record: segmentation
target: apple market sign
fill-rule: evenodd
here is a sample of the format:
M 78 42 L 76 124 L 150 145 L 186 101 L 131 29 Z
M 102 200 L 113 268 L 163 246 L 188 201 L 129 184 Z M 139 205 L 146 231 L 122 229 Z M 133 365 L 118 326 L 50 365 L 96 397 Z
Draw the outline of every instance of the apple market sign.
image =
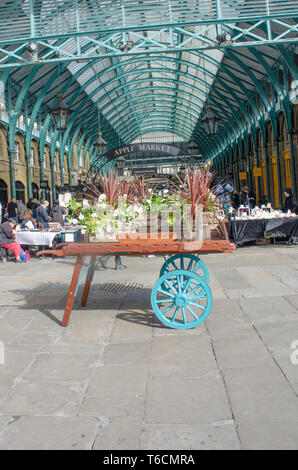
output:
M 138 143 L 113 149 L 104 155 L 107 159 L 109 161 L 116 159 L 121 156 L 125 157 L 130 155 L 130 154 L 142 152 L 152 152 L 164 154 L 168 154 L 173 156 L 177 156 L 181 149 L 170 145 L 164 144 L 148 143 Z

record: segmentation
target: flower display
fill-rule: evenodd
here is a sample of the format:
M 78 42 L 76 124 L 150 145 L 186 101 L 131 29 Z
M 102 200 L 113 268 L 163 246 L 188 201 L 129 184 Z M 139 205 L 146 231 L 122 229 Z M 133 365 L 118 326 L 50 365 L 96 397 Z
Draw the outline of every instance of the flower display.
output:
M 201 205 L 205 212 L 214 213 L 216 209 L 215 197 L 210 185 L 212 178 L 205 172 L 192 171 L 187 173 L 186 183 L 181 187 L 173 185 L 162 191 L 157 191 L 148 184 L 144 177 L 131 177 L 127 179 L 118 176 L 117 172 L 110 172 L 105 176 L 101 176 L 99 180 L 99 187 L 91 183 L 88 188 L 89 203 L 69 200 L 70 221 L 81 226 L 83 230 L 92 235 L 98 240 L 115 238 L 118 234 L 142 231 L 147 232 L 149 226 L 154 226 L 154 231 L 163 231 L 178 224 L 182 224 L 185 230 L 192 230 L 196 206 Z

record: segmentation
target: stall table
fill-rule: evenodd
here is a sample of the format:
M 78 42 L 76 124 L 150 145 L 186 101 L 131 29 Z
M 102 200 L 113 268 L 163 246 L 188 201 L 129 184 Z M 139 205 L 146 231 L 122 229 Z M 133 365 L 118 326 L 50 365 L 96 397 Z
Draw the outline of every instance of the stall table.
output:
M 260 219 L 234 220 L 226 222 L 226 226 L 229 238 L 230 241 L 237 244 L 253 241 L 264 238 L 267 235 L 276 233 L 281 234 L 289 240 L 298 237 L 298 216 L 296 217 L 287 217 L 267 219 Z
M 22 245 L 36 245 L 47 246 L 52 247 L 54 238 L 58 235 L 60 235 L 60 231 L 33 231 L 28 230 L 24 231 L 15 231 L 16 241 Z

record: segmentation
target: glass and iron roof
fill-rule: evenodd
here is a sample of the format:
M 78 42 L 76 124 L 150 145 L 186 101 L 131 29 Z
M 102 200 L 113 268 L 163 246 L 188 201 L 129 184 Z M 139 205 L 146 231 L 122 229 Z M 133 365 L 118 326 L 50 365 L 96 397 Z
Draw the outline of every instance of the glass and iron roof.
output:
M 268 111 L 272 105 L 265 90 L 268 82 L 280 99 L 285 92 L 279 85 L 277 78 L 279 68 L 286 64 L 291 75 L 290 82 L 297 80 L 296 57 L 298 4 L 293 0 L 130 0 L 5 0 L 0 3 L 0 78 L 7 88 L 8 79 L 14 84 L 10 97 L 20 115 L 24 112 L 26 95 L 27 113 L 38 113 L 42 123 L 46 121 L 49 109 L 55 105 L 58 91 L 63 92 L 63 100 L 74 112 L 68 134 L 70 139 L 76 132 L 88 136 L 91 143 L 96 140 L 99 125 L 110 148 L 129 143 L 150 133 L 167 133 L 178 136 L 185 141 L 195 138 L 205 158 L 214 158 L 224 143 L 253 125 L 260 114 L 260 108 L 253 97 L 258 93 L 263 107 Z M 201 121 L 208 104 L 221 120 L 218 135 L 209 138 L 204 131 Z

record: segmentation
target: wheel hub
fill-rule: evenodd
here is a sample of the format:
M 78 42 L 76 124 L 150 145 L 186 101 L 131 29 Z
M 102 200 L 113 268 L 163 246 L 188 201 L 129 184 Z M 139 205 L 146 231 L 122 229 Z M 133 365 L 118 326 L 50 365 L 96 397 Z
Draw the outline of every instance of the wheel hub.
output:
M 181 294 L 177 294 L 175 298 L 175 302 L 177 306 L 182 307 L 186 306 L 187 302 L 187 299 L 185 295 Z

